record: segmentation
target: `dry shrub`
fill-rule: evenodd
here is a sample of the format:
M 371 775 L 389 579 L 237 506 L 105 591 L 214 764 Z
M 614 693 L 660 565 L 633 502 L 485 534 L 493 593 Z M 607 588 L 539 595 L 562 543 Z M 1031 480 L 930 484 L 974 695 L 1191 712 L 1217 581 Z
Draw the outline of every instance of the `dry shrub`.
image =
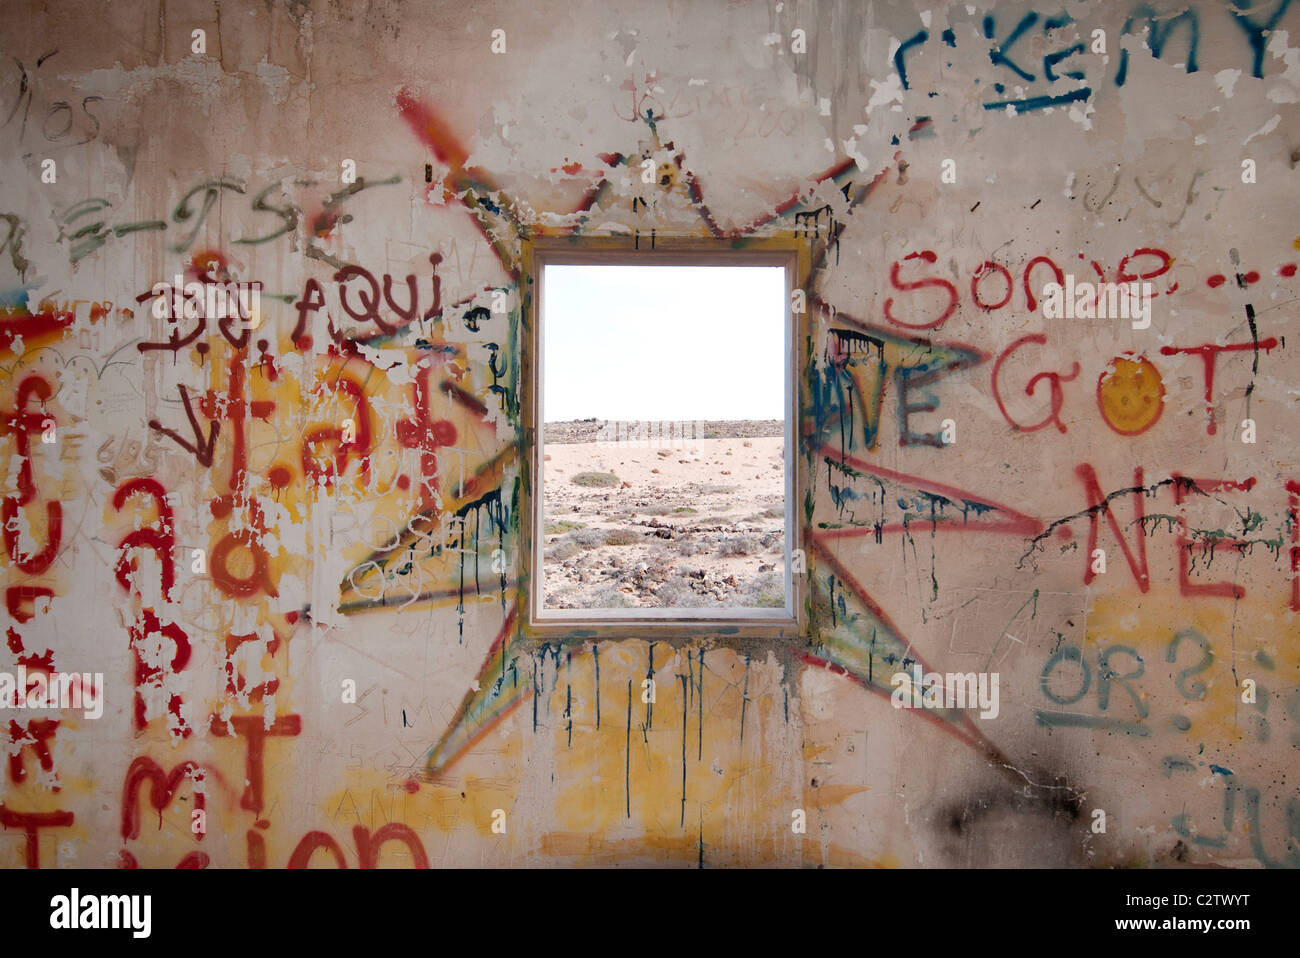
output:
M 615 529 L 607 531 L 605 535 L 604 544 L 612 546 L 622 546 L 638 544 L 642 542 L 644 538 L 642 534 L 630 529 Z
M 762 547 L 760 540 L 756 537 L 751 535 L 737 535 L 724 538 L 719 544 L 718 554 L 722 556 L 745 555 L 751 555 L 760 551 Z
M 580 472 L 571 477 L 570 481 L 577 485 L 585 487 L 608 487 L 617 486 L 621 483 L 619 479 L 614 473 L 590 472 Z

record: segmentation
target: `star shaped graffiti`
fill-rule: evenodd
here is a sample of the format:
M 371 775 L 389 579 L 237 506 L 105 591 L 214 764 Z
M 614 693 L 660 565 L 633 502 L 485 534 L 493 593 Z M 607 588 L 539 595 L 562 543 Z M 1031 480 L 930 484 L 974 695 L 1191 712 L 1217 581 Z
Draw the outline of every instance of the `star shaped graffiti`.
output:
M 743 227 L 724 228 L 709 209 L 698 179 L 675 150 L 672 167 L 656 179 L 655 186 L 683 194 L 695 212 L 701 232 L 718 240 L 740 241 L 765 229 L 791 229 L 813 240 L 812 267 L 806 281 L 810 308 L 827 316 L 830 341 L 824 368 L 807 370 L 814 408 L 802 412 L 801 451 L 837 490 L 835 521 L 810 522 L 805 539 L 809 552 L 810 637 L 783 651 L 792 659 L 842 675 L 883 696 L 891 695 L 890 676 L 917 663 L 928 669 L 912 642 L 846 565 L 844 552 L 865 536 L 880 544 L 886 536 L 908 535 L 914 525 L 933 534 L 987 532 L 1020 539 L 1040 532 L 1044 523 L 1005 504 L 947 484 L 884 469 L 860 454 L 875 449 L 885 380 L 892 376 L 900 388 L 922 388 L 942 375 L 982 363 L 989 357 L 974 347 L 905 336 L 822 303 L 816 292 L 830 256 L 838 257 L 845 216 L 867 199 L 889 170 L 871 178 L 846 159 L 813 177 L 814 184 Z M 503 571 L 496 578 L 503 620 L 478 672 L 448 727 L 426 755 L 423 777 L 436 780 L 500 722 L 537 692 L 531 679 L 520 679 L 515 663 L 541 643 L 520 632 L 519 585 Z M 469 154 L 437 111 L 404 89 L 396 98 L 400 116 L 447 170 L 441 182 L 429 186 L 465 205 L 508 277 L 521 282 L 521 247 L 530 230 L 513 202 L 485 170 L 467 166 Z M 499 485 L 518 456 L 518 442 L 507 442 L 479 466 L 468 490 L 458 486 L 444 515 L 461 515 L 493 495 L 498 506 L 487 529 L 504 545 L 511 517 L 500 505 L 512 499 Z M 621 198 L 610 173 L 622 167 L 632 167 L 632 182 L 639 182 L 642 154 L 601 154 L 607 168 L 572 211 L 574 236 L 589 228 L 592 213 Z M 918 709 L 907 713 L 936 724 L 1000 768 L 1015 772 L 1012 764 L 962 710 Z M 447 589 L 428 592 L 428 597 L 445 596 L 465 584 L 466 554 L 473 555 L 477 591 L 478 553 L 464 548 L 443 555 Z M 353 612 L 371 606 L 352 582 L 345 580 L 343 610 Z M 579 637 L 558 640 L 566 653 L 597 652 L 599 643 Z M 830 181 L 844 198 L 837 215 L 816 189 Z M 654 154 L 673 150 L 673 143 L 661 144 L 654 114 L 646 113 Z M 699 638 L 744 654 L 740 640 L 711 634 Z M 405 553 L 410 543 L 404 541 L 373 563 Z M 502 409 L 519 411 L 506 385 Z

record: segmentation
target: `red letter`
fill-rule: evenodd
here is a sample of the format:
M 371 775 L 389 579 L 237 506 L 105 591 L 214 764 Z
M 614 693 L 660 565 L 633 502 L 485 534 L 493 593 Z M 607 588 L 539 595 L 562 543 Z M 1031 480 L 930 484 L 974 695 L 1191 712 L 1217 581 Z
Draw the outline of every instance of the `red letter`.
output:
M 326 849 L 334 856 L 337 867 L 344 869 L 348 867 L 342 850 L 329 834 L 319 831 L 309 831 L 303 837 L 293 851 L 287 867 L 291 869 L 306 869 L 314 851 L 320 848 Z
M 1063 271 L 1057 266 L 1053 260 L 1046 256 L 1040 256 L 1028 261 L 1023 274 L 1023 283 L 1029 312 L 1034 312 L 1037 308 L 1037 301 L 1031 286 L 1031 274 L 1034 266 L 1045 263 L 1051 267 L 1054 275 L 1055 282 L 1059 285 L 1064 286 L 1065 280 Z
M 972 299 L 979 308 L 985 311 L 989 311 L 1000 308 L 1009 302 L 1013 294 L 1014 284 L 1010 272 L 1003 266 L 992 261 L 985 261 L 975 272 L 972 277 L 970 287 Z M 983 278 L 995 271 L 1001 273 L 1006 283 L 1006 294 L 999 302 L 991 304 L 983 303 L 978 294 L 979 284 Z
M 1150 586 L 1145 547 L 1145 532 L 1141 523 L 1144 517 L 1143 498 L 1144 492 L 1142 467 L 1135 468 L 1133 489 L 1103 497 L 1095 472 L 1091 466 L 1085 463 L 1076 467 L 1076 474 L 1083 482 L 1090 498 L 1089 519 L 1090 523 L 1088 543 L 1085 558 L 1084 584 L 1090 584 L 1096 575 L 1092 572 L 1091 557 L 1097 544 L 1098 534 L 1098 512 L 1104 513 L 1111 530 L 1117 539 L 1141 592 L 1147 592 Z M 1108 502 L 1112 496 L 1129 492 L 1135 496 L 1135 514 L 1137 559 L 1131 554 L 1118 523 L 1109 508 Z
M 902 291 L 916 290 L 928 287 L 940 287 L 947 291 L 949 299 L 948 305 L 939 317 L 930 322 L 915 324 L 902 321 L 892 315 L 893 297 L 887 299 L 884 305 L 884 314 L 887 319 L 897 325 L 912 329 L 931 329 L 942 325 L 956 310 L 960 298 L 955 286 L 949 281 L 935 277 L 924 278 L 913 282 L 904 282 L 899 279 L 900 262 L 895 260 L 890 269 L 890 280 L 895 289 Z M 932 264 L 936 262 L 937 256 L 932 250 L 909 253 L 903 260 L 919 259 Z
M 147 756 L 139 756 L 130 765 L 124 782 L 121 827 L 122 837 L 127 840 L 138 838 L 140 830 L 139 785 L 147 780 L 150 784 L 149 796 L 150 804 L 158 811 L 160 828 L 162 812 L 171 803 L 183 777 L 189 777 L 196 783 L 203 781 L 204 771 L 195 763 L 188 760 L 176 764 L 166 776 L 160 766 Z M 195 808 L 202 810 L 205 806 L 205 795 L 196 791 L 194 797 Z M 202 840 L 203 834 L 199 833 L 198 840 Z
M 1215 596 L 1241 599 L 1247 594 L 1244 587 L 1225 581 L 1206 584 L 1194 584 L 1188 579 L 1190 547 L 1195 541 L 1187 536 L 1187 523 L 1183 506 L 1188 490 L 1206 494 L 1222 490 L 1240 490 L 1249 491 L 1257 481 L 1252 477 L 1240 483 L 1229 480 L 1198 480 L 1186 478 L 1173 473 L 1175 504 L 1180 507 L 1178 520 L 1179 532 L 1176 538 L 1176 547 L 1178 551 L 1180 593 L 1185 596 Z M 1214 547 L 1223 546 L 1229 547 L 1243 545 L 1242 540 L 1226 539 L 1215 541 Z
M 266 736 L 298 736 L 301 730 L 301 719 L 298 714 L 277 717 L 268 729 L 261 715 L 232 716 L 229 721 L 236 734 L 247 739 L 245 780 L 247 784 L 241 799 L 241 807 L 258 813 L 262 810 L 263 794 L 263 765 L 264 741 Z M 211 721 L 211 732 L 220 738 L 229 735 L 226 722 L 215 714 Z
M 430 867 L 424 848 L 415 832 L 406 825 L 399 822 L 390 822 L 371 835 L 365 827 L 360 825 L 354 826 L 353 833 L 358 852 L 360 867 L 364 869 L 373 869 L 377 867 L 380 848 L 386 841 L 395 840 L 405 843 L 411 852 L 415 868 L 426 869 Z
M 1273 337 L 1254 343 L 1241 343 L 1221 346 L 1212 344 L 1183 348 L 1168 346 L 1161 347 L 1161 355 L 1194 354 L 1199 355 L 1203 361 L 1205 380 L 1205 399 L 1208 417 L 1207 433 L 1213 436 L 1216 432 L 1216 426 L 1213 415 L 1213 390 L 1217 355 L 1221 352 L 1234 352 L 1248 350 L 1263 349 L 1267 352 L 1278 345 L 1278 341 Z
M 114 493 L 113 507 L 120 511 L 130 497 L 137 494 L 151 496 L 156 500 L 158 515 L 158 529 L 145 528 L 137 529 L 127 534 L 118 545 L 121 555 L 115 568 L 117 581 L 129 592 L 130 588 L 128 574 L 132 566 L 128 561 L 127 552 L 134 548 L 144 548 L 152 550 L 158 557 L 161 565 L 162 593 L 164 598 L 170 598 L 170 591 L 174 583 L 174 551 L 175 543 L 172 511 L 166 502 L 166 490 L 156 479 L 145 477 L 131 480 L 120 485 Z
M 1074 380 L 1080 372 L 1077 361 L 1068 375 L 1051 372 L 1040 372 L 1029 380 L 1025 388 L 1025 395 L 1033 396 L 1039 382 L 1045 379 L 1049 383 L 1050 395 L 1050 411 L 1044 419 L 1034 425 L 1022 425 L 1012 418 L 1004 405 L 999 384 L 1000 371 L 1003 363 L 1015 351 L 1027 343 L 1046 345 L 1047 337 L 1041 334 L 1030 334 L 1014 341 L 999 356 L 995 363 L 992 376 L 992 388 L 1000 412 L 1012 427 L 1021 431 L 1032 432 L 1054 423 L 1061 433 L 1066 432 L 1066 427 L 1058 418 L 1063 405 L 1063 393 L 1060 383 Z
M 50 827 L 67 827 L 74 823 L 74 813 L 67 811 L 59 811 L 39 813 L 22 813 L 12 811 L 0 804 L 0 827 L 22 827 L 26 833 L 26 868 L 31 869 L 40 868 L 38 829 Z

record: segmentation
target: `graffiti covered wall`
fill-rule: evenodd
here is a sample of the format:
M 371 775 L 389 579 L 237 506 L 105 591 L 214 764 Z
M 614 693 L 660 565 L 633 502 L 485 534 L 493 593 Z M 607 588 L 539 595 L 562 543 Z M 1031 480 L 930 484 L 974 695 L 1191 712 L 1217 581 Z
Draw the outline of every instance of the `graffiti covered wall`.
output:
M 653 863 L 698 865 L 1300 865 L 1300 645 L 1300 470 L 1296 443 L 1300 13 L 1286 0 L 1255 4 L 528 3 L 192 3 L 8 3 L 0 13 L 0 388 L 6 636 L 0 666 L 33 701 L 4 713 L 0 859 L 6 867 L 338 867 Z M 639 243 L 662 234 L 746 244 L 785 234 L 809 244 L 799 461 L 807 476 L 807 640 L 613 638 L 539 642 L 518 629 L 529 577 L 519 554 L 528 434 L 519 411 L 531 239 L 571 235 Z M 896 673 L 996 673 L 1000 706 L 979 712 L 899 695 Z M 38 689 L 71 672 L 86 678 L 81 708 L 39 708 Z M 1085 284 L 1140 284 L 1143 312 L 1119 316 Z

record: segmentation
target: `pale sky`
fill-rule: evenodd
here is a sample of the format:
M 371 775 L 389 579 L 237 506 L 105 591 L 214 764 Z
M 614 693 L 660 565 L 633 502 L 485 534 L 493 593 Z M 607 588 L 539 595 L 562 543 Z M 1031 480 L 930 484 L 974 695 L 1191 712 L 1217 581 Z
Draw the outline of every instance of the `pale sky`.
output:
M 544 377 L 544 419 L 548 422 L 577 419 L 676 421 L 785 418 L 785 277 L 781 266 L 582 266 L 553 264 L 545 266 Z

